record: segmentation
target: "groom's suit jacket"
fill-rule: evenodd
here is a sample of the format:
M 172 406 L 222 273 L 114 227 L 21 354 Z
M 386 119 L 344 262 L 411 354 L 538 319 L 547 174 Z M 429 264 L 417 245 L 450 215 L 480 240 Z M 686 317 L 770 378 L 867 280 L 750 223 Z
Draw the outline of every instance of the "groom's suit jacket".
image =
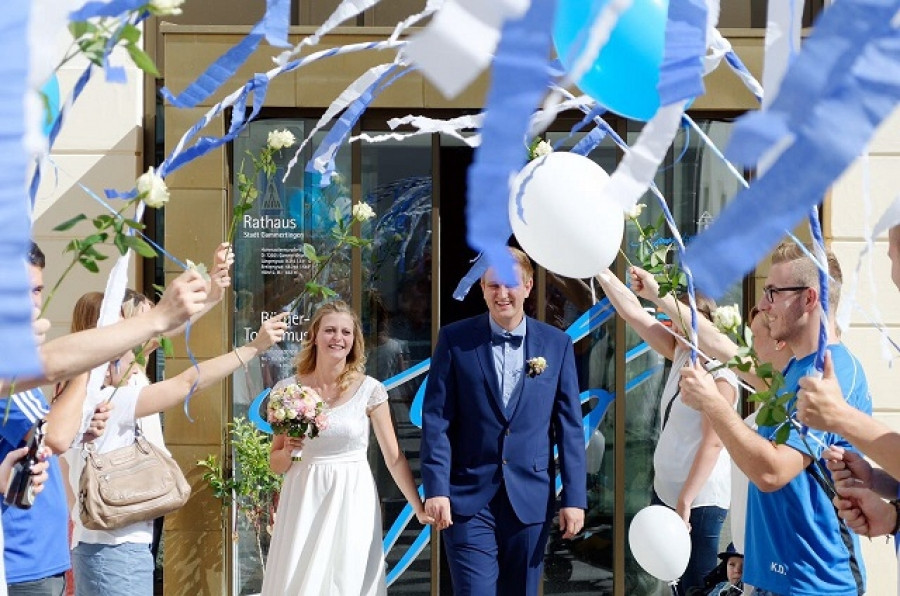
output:
M 503 480 L 510 501 L 519 519 L 525 524 L 540 523 L 549 518 L 554 497 L 555 467 L 552 447 L 558 446 L 558 461 L 562 482 L 561 507 L 586 507 L 585 447 L 579 393 L 572 342 L 566 333 L 529 317 L 526 326 L 523 383 L 517 402 L 508 409 L 503 405 L 493 358 L 489 315 L 485 314 L 448 325 L 441 329 L 431 364 L 423 406 L 423 435 L 421 453 L 421 468 L 426 498 L 441 496 L 449 497 L 453 515 L 470 516 L 484 508 L 496 493 Z M 546 360 L 547 369 L 533 377 L 528 374 L 528 359 L 540 356 Z

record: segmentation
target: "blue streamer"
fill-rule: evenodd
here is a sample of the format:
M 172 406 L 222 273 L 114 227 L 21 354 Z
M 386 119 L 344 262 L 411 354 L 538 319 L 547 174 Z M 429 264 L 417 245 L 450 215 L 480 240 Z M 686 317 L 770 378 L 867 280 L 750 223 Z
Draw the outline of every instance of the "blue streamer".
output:
M 105 17 L 114 17 L 122 15 L 124 13 L 136 10 L 147 4 L 147 0 L 111 0 L 107 2 L 97 0 L 86 3 L 79 9 L 70 13 L 69 17 L 69 21 L 74 22 L 81 22 L 92 18 Z
M 707 231 L 695 239 L 688 248 L 685 259 L 691 266 L 698 286 L 715 298 L 720 297 L 728 287 L 753 268 L 760 259 L 821 200 L 834 180 L 863 152 L 875 129 L 893 110 L 900 101 L 900 36 L 893 30 L 869 41 L 855 64 L 829 86 L 827 96 L 808 106 L 809 115 L 794 142 L 765 174 L 729 204 Z M 842 5 L 850 2 L 836 3 L 826 14 Z
M 726 61 L 733 70 L 742 73 L 748 77 L 752 77 L 752 74 L 739 57 L 732 49 L 726 52 L 724 57 Z M 764 98 L 760 94 L 753 92 L 754 95 L 761 104 Z
M 382 85 L 382 81 L 397 70 L 398 66 L 394 64 L 372 82 L 368 88 L 352 103 L 345 109 L 337 121 L 328 132 L 307 165 L 306 172 L 321 173 L 320 186 L 327 187 L 336 168 L 335 157 L 339 149 L 363 113 L 379 94 L 400 78 L 409 73 L 413 69 L 404 69 Z M 327 157 L 327 163 L 324 170 L 320 170 L 313 164 Z
M 830 308 L 829 297 L 829 276 L 827 259 L 821 263 L 818 269 L 819 287 L 819 298 L 823 315 L 820 321 L 818 343 L 815 361 L 815 368 L 820 372 L 824 371 L 824 360 L 828 342 L 828 316 Z M 812 207 L 809 216 L 809 225 L 815 248 L 817 253 L 825 255 L 825 246 L 817 208 Z
M 4 82 L 0 88 L 0 154 L 4 155 L 0 169 L 0 228 L 3 232 L 0 242 L 0 265 L 3 269 L 0 278 L 0 336 L 4 337 L 0 350 L 0 378 L 9 379 L 19 376 L 39 376 L 42 368 L 36 347 L 32 327 L 32 305 L 30 299 L 30 283 L 24 263 L 29 249 L 31 225 L 25 193 L 28 165 L 24 142 L 26 117 L 24 98 L 28 88 L 29 45 L 27 36 L 29 16 L 32 4 L 28 2 L 14 2 L 6 4 L 0 15 L 0 79 Z
M 265 38 L 270 45 L 277 47 L 292 47 L 288 40 L 288 30 L 290 23 L 290 14 L 291 0 L 267 0 L 266 5 L 266 12 L 263 21 Z
M 594 121 L 594 119 L 603 115 L 607 111 L 603 106 L 596 104 L 588 111 L 587 111 L 581 121 L 574 125 L 566 136 L 553 144 L 554 151 L 560 150 L 567 141 L 589 124 Z M 578 153 L 581 155 L 586 155 L 586 153 Z
M 195 107 L 218 90 L 221 85 L 234 75 L 258 47 L 264 36 L 265 20 L 260 20 L 246 37 L 220 57 L 212 64 L 193 82 L 176 97 L 166 86 L 159 91 L 163 98 L 175 107 L 184 108 L 190 108 Z
M 484 255 L 480 254 L 475 260 L 469 270 L 460 281 L 453 293 L 453 298 L 459 301 L 463 301 L 473 285 L 479 281 L 489 267 Z
M 511 256 L 505 245 L 512 232 L 507 211 L 509 180 L 525 163 L 525 148 L 521 141 L 528 133 L 528 121 L 545 93 L 550 80 L 547 63 L 551 42 L 550 35 L 556 4 L 555 0 L 534 1 L 522 19 L 505 23 L 495 55 L 482 130 L 482 143 L 475 151 L 473 163 L 468 172 L 467 222 L 469 244 L 475 250 L 484 253 L 487 262 L 496 269 L 499 279 L 508 285 L 516 282 Z
M 662 107 L 699 96 L 704 94 L 702 57 L 706 54 L 707 7 L 705 0 L 669 0 L 665 37 L 664 57 L 660 70 L 660 77 L 657 87 Z
M 197 374 L 197 378 L 193 382 L 188 394 L 184 400 L 183 406 L 184 412 L 188 420 L 193 423 L 194 421 L 189 412 L 190 401 L 194 393 L 199 382 L 200 371 L 199 370 L 199 364 L 190 348 L 190 333 L 192 328 L 192 324 L 190 320 L 188 320 L 185 329 L 185 342 L 187 354 L 190 361 Z
M 597 126 L 590 131 L 578 141 L 574 147 L 569 151 L 572 153 L 584 156 L 586 156 L 594 150 L 607 137 L 607 131 L 603 127 Z
M 812 125 L 814 111 L 810 109 L 826 98 L 831 97 L 875 40 L 897 34 L 891 23 L 900 6 L 899 0 L 857 0 L 835 3 L 822 13 L 801 52 L 794 58 L 783 79 L 777 96 L 766 111 L 749 114 L 737 122 L 726 152 L 731 161 L 744 165 L 754 165 L 763 154 L 791 132 L 796 133 Z

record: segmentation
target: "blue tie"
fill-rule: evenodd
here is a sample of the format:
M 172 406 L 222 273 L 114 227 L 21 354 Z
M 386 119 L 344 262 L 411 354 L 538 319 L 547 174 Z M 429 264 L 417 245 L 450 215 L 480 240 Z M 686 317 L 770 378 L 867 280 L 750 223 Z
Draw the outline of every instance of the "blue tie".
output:
M 509 343 L 514 348 L 521 346 L 524 335 L 516 335 L 509 332 L 505 332 L 503 333 L 492 333 L 492 343 L 495 345 L 500 345 L 504 343 Z

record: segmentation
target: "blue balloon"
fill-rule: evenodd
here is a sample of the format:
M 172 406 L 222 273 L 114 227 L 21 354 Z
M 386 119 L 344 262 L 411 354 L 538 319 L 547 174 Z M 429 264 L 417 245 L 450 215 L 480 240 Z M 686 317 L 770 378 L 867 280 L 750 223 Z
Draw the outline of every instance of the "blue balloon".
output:
M 609 110 L 627 118 L 645 121 L 651 119 L 658 109 L 660 103 L 657 88 L 664 50 L 668 0 L 634 0 L 630 8 L 621 15 L 596 61 L 577 83 L 581 90 L 592 97 Z M 590 26 L 609 0 L 558 0 L 553 33 L 553 38 L 557 53 L 566 68 L 570 70 L 587 41 Z
M 54 73 L 50 78 L 43 86 L 40 91 L 43 96 L 44 102 L 44 111 L 42 123 L 44 135 L 49 136 L 55 120 L 59 113 L 60 107 L 60 92 L 58 80 Z

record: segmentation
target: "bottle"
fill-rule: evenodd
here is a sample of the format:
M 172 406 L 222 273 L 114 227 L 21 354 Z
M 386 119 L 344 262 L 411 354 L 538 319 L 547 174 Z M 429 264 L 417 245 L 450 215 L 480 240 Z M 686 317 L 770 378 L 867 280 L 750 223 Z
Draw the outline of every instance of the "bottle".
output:
M 43 442 L 44 434 L 43 427 L 46 421 L 42 419 L 36 422 L 25 437 L 25 442 L 28 448 L 26 455 L 15 463 L 11 471 L 9 482 L 6 488 L 4 500 L 5 504 L 22 509 L 30 509 L 34 502 L 35 496 L 33 488 L 33 480 L 32 469 L 39 461 L 39 455 Z

